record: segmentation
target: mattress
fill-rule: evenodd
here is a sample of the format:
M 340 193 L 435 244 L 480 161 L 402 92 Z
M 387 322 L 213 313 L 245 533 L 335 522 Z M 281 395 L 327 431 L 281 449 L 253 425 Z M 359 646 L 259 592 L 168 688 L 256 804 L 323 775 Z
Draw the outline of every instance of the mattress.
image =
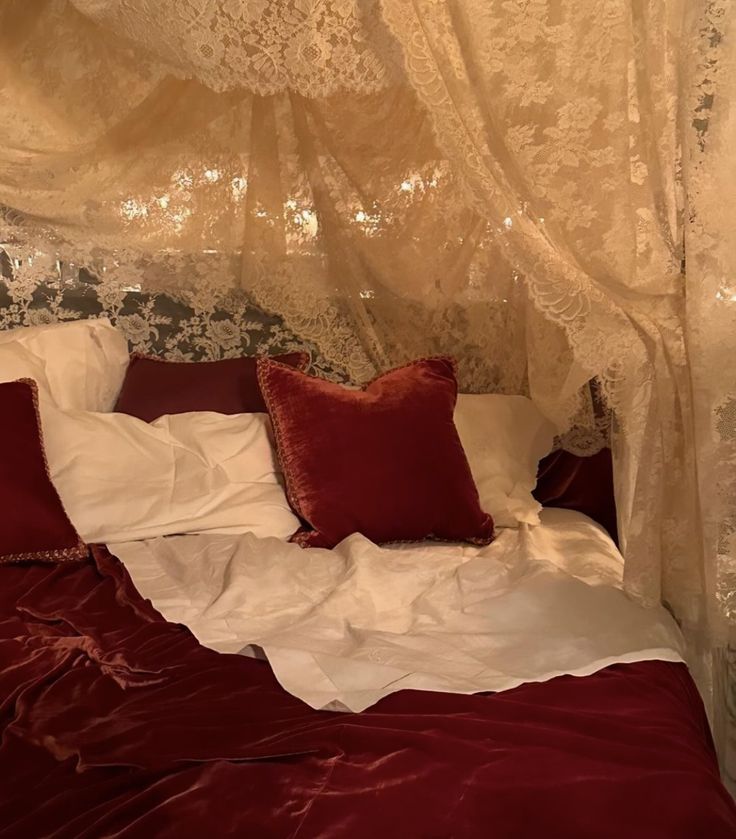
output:
M 494 542 L 482 548 L 433 542 L 379 547 L 355 533 L 332 550 L 305 550 L 279 540 L 246 535 L 190 535 L 110 545 L 111 552 L 122 560 L 138 591 L 169 621 L 187 625 L 201 644 L 220 652 L 245 653 L 262 650 L 282 687 L 316 709 L 362 711 L 393 692 L 408 689 L 461 693 L 496 692 L 562 675 L 586 676 L 612 664 L 647 660 L 682 661 L 682 639 L 673 618 L 663 608 L 643 609 L 620 591 L 623 558 L 604 530 L 581 513 L 551 509 L 543 512 L 540 526 L 502 529 Z

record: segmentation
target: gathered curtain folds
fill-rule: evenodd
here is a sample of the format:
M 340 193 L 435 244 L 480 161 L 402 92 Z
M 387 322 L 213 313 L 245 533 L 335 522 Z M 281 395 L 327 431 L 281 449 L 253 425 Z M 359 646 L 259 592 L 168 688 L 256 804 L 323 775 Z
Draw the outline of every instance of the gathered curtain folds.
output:
M 126 289 L 173 295 L 204 315 L 241 293 L 317 348 L 330 366 L 357 383 L 413 357 L 446 352 L 457 357 L 463 389 L 531 394 L 573 450 L 592 451 L 604 440 L 612 446 L 626 591 L 645 604 L 667 603 L 690 642 L 690 662 L 711 713 L 724 769 L 736 776 L 736 726 L 728 711 L 735 667 L 729 656 L 736 617 L 736 253 L 736 220 L 736 114 L 728 105 L 736 86 L 733 0 L 591 0 L 379 0 L 45 0 L 32 4 L 10 0 L 0 8 L 0 242 L 6 255 L 5 283 L 15 306 L 6 326 L 38 316 L 33 289 L 89 271 L 105 312 L 119 312 Z

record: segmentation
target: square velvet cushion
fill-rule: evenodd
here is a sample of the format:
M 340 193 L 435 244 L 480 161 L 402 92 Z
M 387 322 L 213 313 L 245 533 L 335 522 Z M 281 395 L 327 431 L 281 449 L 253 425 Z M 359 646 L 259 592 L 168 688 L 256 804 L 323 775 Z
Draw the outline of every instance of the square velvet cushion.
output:
M 266 412 L 256 373 L 256 357 L 243 357 L 201 362 L 177 362 L 133 353 L 114 411 L 151 422 L 164 415 L 206 411 L 230 415 L 234 414 Z M 273 357 L 283 364 L 302 369 L 308 364 L 308 356 L 304 353 L 297 352 Z
M 0 563 L 24 560 L 39 560 L 55 562 L 84 558 L 88 552 L 66 514 L 56 490 L 49 477 L 46 462 L 37 407 L 37 392 L 35 381 L 23 379 L 0 384 L 0 438 L 3 442 L 0 452 L 0 509 L 4 510 L 0 527 Z
M 272 422 L 291 504 L 306 526 L 291 538 L 304 547 L 331 547 L 356 531 L 377 543 L 431 539 L 487 544 L 493 539 L 493 520 L 480 507 L 478 493 L 453 420 L 457 391 L 453 361 L 443 358 L 422 359 L 378 377 L 361 390 L 353 390 L 308 375 L 271 360 L 258 360 L 258 376 Z

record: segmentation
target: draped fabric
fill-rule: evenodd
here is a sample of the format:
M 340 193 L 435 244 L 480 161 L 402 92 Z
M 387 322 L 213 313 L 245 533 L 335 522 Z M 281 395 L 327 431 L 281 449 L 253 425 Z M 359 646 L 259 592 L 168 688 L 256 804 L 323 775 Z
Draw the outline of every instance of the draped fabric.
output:
M 736 444 L 736 204 L 736 146 L 736 7 L 727 1 L 708 4 L 702 15 L 691 9 L 691 29 L 699 34 L 691 45 L 686 92 L 688 96 L 683 132 L 688 139 L 684 162 L 687 203 L 685 242 L 687 257 L 685 327 L 694 412 L 692 436 L 688 441 L 696 455 L 699 530 L 701 534 L 707 630 L 700 647 L 710 654 L 715 698 L 713 722 L 732 790 L 736 776 L 736 731 L 733 721 L 736 693 Z
M 709 705 L 723 759 L 728 763 L 729 632 L 734 623 L 735 387 L 731 366 L 734 300 L 733 195 L 724 186 L 734 173 L 733 114 L 727 106 L 734 83 L 733 0 L 594 0 L 582 4 L 565 0 L 248 0 L 46 0 L 32 4 L 9 0 L 0 9 L 0 240 L 7 255 L 3 272 L 12 302 L 8 323 L 30 318 L 34 288 L 73 282 L 81 267 L 92 276 L 103 310 L 115 314 L 129 289 L 176 296 L 203 321 L 240 295 L 281 320 L 286 330 L 318 348 L 328 367 L 357 382 L 415 356 L 447 352 L 457 356 L 465 389 L 531 393 L 576 451 L 594 450 L 611 435 L 620 533 L 629 593 L 644 603 L 667 602 L 691 641 L 691 664 Z M 224 355 L 240 347 L 236 340 L 215 345 Z

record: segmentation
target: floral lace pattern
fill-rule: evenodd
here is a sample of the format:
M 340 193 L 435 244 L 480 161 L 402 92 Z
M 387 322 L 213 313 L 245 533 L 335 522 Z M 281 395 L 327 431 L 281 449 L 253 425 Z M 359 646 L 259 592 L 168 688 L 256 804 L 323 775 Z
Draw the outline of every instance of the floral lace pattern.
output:
M 366 0 L 164 0 L 75 0 L 46 3 L 30 18 L 19 3 L 0 7 L 0 42 L 10 70 L 0 89 L 0 113 L 7 136 L 0 144 L 0 240 L 6 252 L 4 325 L 75 314 L 71 290 L 86 276 L 85 300 L 117 319 L 137 348 L 211 358 L 257 346 L 310 345 L 321 369 L 358 383 L 413 357 L 447 353 L 458 356 L 463 389 L 530 393 L 578 451 L 594 450 L 610 428 L 627 593 L 644 603 L 667 602 L 690 641 L 691 665 L 714 716 L 720 750 L 736 730 L 723 687 L 733 675 L 735 539 L 733 313 L 736 302 L 731 196 L 722 189 L 733 169 L 733 111 L 727 90 L 735 84 L 733 0 L 595 0 L 578 4 L 554 0 Z
M 300 350 L 308 352 L 310 359 L 308 371 L 337 382 L 346 382 L 345 372 L 329 365 L 315 348 L 286 329 L 279 318 L 267 315 L 256 307 L 244 294 L 233 294 L 203 306 L 197 299 L 175 300 L 166 295 L 119 289 L 113 294 L 109 288 L 102 288 L 95 278 L 83 271 L 79 277 L 65 280 L 49 277 L 40 282 L 34 279 L 29 282 L 12 276 L 0 277 L 0 330 L 94 317 L 107 317 L 126 335 L 131 352 L 139 352 L 178 361 L 206 361 L 238 356 L 263 354 L 274 355 Z M 0 268 L 6 255 L 0 249 Z
M 99 23 L 152 52 L 175 74 L 201 80 L 216 92 L 244 86 L 261 95 L 268 95 L 290 89 L 306 96 L 323 96 L 342 90 L 374 92 L 397 80 L 400 52 L 382 26 L 378 0 L 289 0 L 285 3 L 261 0 L 105 0 L 72 0 L 77 9 Z
M 736 199 L 733 190 L 723 187 L 736 179 L 736 158 L 733 143 L 736 121 L 733 93 L 736 83 L 736 18 L 731 1 L 713 0 L 700 9 L 691 10 L 692 28 L 699 36 L 690 43 L 688 111 L 692 118 L 686 167 L 689 224 L 686 229 L 687 276 L 688 282 L 686 321 L 691 380 L 695 396 L 692 436 L 689 442 L 697 454 L 699 508 L 705 561 L 707 602 L 701 634 L 713 693 L 713 722 L 716 739 L 720 746 L 722 767 L 732 789 L 736 789 L 736 727 L 733 716 L 736 705 L 736 359 L 733 352 L 736 329 Z

